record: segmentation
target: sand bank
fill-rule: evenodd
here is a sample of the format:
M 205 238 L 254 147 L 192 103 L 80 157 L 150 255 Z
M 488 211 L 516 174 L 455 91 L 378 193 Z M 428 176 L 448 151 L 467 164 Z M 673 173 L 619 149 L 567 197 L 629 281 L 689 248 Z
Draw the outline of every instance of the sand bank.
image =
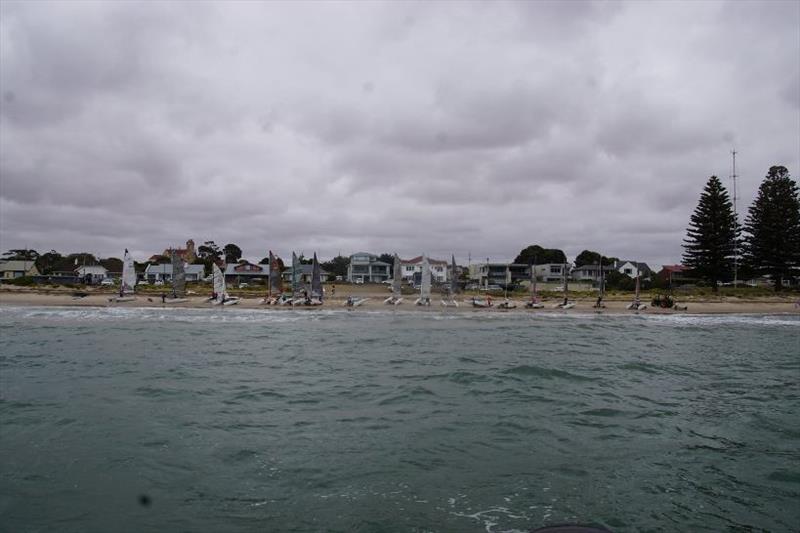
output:
M 114 294 L 109 292 L 90 293 L 82 298 L 74 298 L 71 291 L 54 291 L 44 292 L 27 289 L 10 290 L 4 287 L 0 292 L 0 306 L 127 307 L 150 307 L 219 308 L 207 302 L 207 295 L 189 295 L 187 303 L 175 304 L 162 304 L 159 295 L 140 295 L 132 302 L 117 303 L 113 301 Z M 790 297 L 774 297 L 746 300 L 732 299 L 704 300 L 696 299 L 677 302 L 680 307 L 686 306 L 686 310 L 674 310 L 649 307 L 639 313 L 650 314 L 725 314 L 730 313 L 751 314 L 800 313 L 795 294 L 794 299 Z M 576 299 L 574 308 L 567 311 L 553 308 L 561 299 L 543 299 L 544 309 L 529 310 L 524 308 L 524 299 L 515 299 L 518 308 L 511 310 L 488 308 L 476 309 L 471 304 L 471 296 L 458 296 L 459 308 L 443 307 L 439 298 L 434 296 L 431 307 L 414 306 L 415 296 L 405 296 L 404 302 L 395 308 L 406 310 L 459 312 L 491 312 L 495 313 L 518 312 L 541 313 L 594 313 L 594 299 Z M 382 303 L 388 293 L 358 291 L 358 297 L 370 297 L 367 301 L 355 310 L 385 310 L 393 307 Z M 255 308 L 280 310 L 293 309 L 321 309 L 317 307 L 266 306 L 260 303 L 261 296 L 242 297 L 236 308 Z M 342 290 L 334 297 L 326 299 L 322 309 L 346 309 L 344 304 L 348 295 L 356 292 Z M 606 301 L 606 307 L 602 312 L 628 314 L 634 313 L 626 308 L 630 300 Z M 493 303 L 500 303 L 503 298 L 494 298 Z

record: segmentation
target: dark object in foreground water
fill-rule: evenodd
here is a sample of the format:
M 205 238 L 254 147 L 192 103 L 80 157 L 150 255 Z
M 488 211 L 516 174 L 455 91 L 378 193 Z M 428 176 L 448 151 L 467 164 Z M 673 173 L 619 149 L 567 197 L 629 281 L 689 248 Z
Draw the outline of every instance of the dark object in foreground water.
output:
M 149 507 L 151 504 L 151 498 L 146 494 L 141 494 L 138 499 L 140 505 L 144 507 Z
M 566 525 L 558 525 L 556 526 L 549 526 L 536 529 L 531 531 L 531 533 L 612 533 L 611 531 L 599 526 Z

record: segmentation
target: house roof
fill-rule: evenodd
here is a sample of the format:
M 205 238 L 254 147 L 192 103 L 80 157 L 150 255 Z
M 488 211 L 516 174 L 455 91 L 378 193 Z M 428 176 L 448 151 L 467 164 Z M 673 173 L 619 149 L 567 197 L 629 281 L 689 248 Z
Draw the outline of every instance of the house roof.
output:
M 0 271 L 19 271 L 26 272 L 31 269 L 35 265 L 35 261 L 19 260 L 9 260 L 0 262 Z
M 269 265 L 254 264 L 247 262 L 245 263 L 230 263 L 226 265 L 225 271 L 225 275 L 252 276 L 261 276 L 269 274 Z
M 170 262 L 166 264 L 148 265 L 145 270 L 145 274 L 172 274 L 172 266 Z M 185 274 L 203 276 L 204 272 L 204 265 L 200 264 L 186 264 L 184 267 Z
M 414 264 L 419 264 L 422 262 L 423 256 L 418 256 L 408 260 L 401 259 L 401 264 L 405 265 Z M 428 258 L 429 264 L 448 264 L 448 261 L 435 259 L 431 258 Z
M 623 266 L 624 264 L 629 263 L 636 267 L 640 273 L 649 273 L 651 270 L 647 264 L 643 262 L 639 262 L 631 260 L 620 260 L 614 265 L 617 269 Z
M 81 265 L 73 269 L 77 272 L 82 270 L 84 274 L 89 273 L 100 273 L 104 274 L 109 271 L 102 265 Z

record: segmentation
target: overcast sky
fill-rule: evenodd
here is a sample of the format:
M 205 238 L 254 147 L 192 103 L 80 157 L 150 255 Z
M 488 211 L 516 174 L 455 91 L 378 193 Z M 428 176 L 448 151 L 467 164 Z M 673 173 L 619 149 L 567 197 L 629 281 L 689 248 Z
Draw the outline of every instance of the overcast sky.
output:
M 118 257 L 127 246 L 141 259 L 190 239 L 240 244 L 246 258 L 258 260 L 270 249 L 286 257 L 294 250 L 329 256 L 363 251 L 459 258 L 509 260 L 531 243 L 564 250 L 572 260 L 583 248 L 658 265 L 680 261 L 685 228 L 707 178 L 714 173 L 730 186 L 731 148 L 738 149 L 739 211 L 743 216 L 769 166 L 783 163 L 795 178 L 800 174 L 800 2 L 410 2 L 394 3 L 33 2 L 0 4 L 0 247 L 89 252 Z

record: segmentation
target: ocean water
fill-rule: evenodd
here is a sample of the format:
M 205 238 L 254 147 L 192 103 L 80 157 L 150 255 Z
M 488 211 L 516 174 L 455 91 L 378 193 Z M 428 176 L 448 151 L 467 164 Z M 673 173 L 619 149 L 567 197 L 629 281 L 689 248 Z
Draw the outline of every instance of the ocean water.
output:
M 0 308 L 0 531 L 215 531 L 440 531 L 444 532 L 519 531 L 565 522 L 595 523 L 616 531 L 798 531 L 800 514 L 800 316 L 638 316 L 417 312 L 320 311 L 6 308 Z

